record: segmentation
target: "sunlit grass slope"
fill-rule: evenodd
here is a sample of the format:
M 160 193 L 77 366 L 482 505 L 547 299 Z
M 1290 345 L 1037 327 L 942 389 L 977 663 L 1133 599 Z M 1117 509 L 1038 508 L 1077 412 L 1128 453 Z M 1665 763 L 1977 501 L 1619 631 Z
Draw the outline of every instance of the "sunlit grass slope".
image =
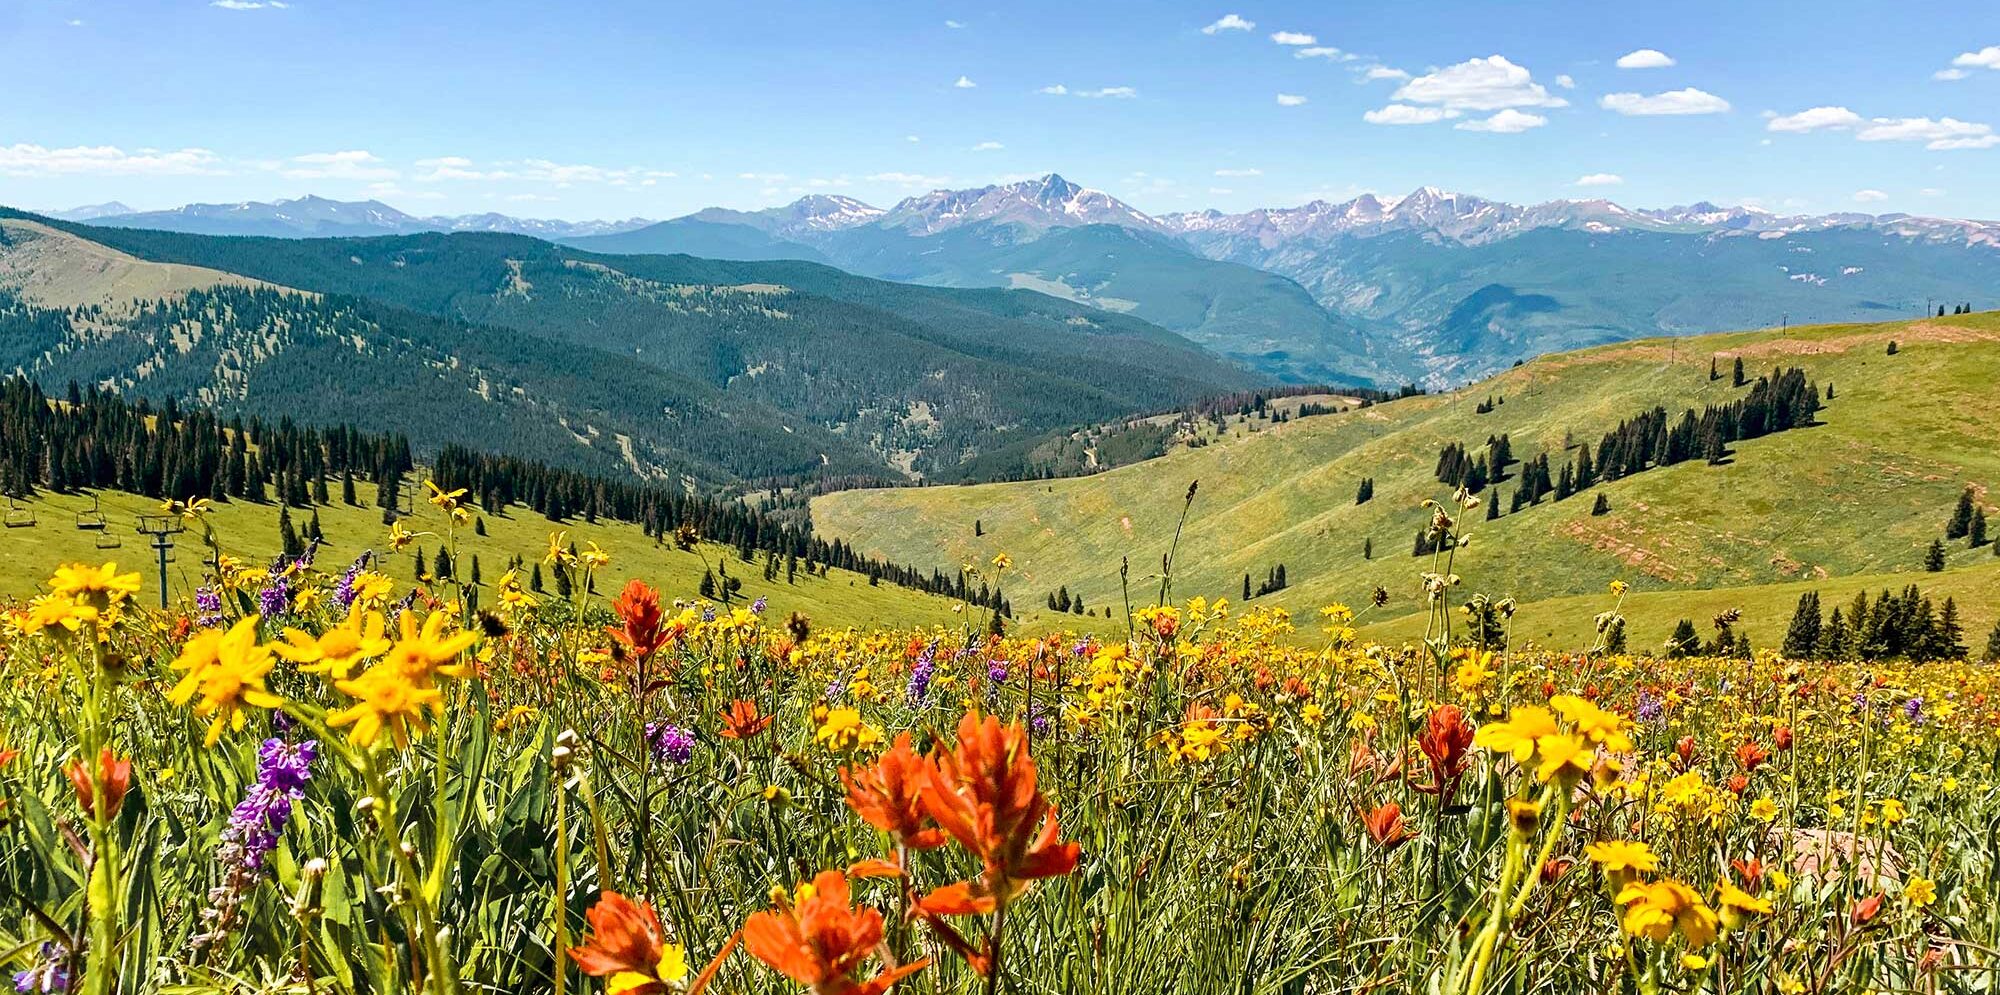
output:
M 1938 579 L 1920 571 L 1924 553 L 1967 485 L 1996 514 L 1989 490 L 2000 478 L 2000 313 L 1911 322 L 1823 326 L 1629 342 L 1538 359 L 1461 391 L 1303 419 L 1090 477 L 990 485 L 852 491 L 824 496 L 812 504 L 816 528 L 868 552 L 916 562 L 985 562 L 1002 550 L 1014 561 L 1007 589 L 1017 607 L 1041 604 L 1044 593 L 1064 584 L 1095 608 L 1120 601 L 1120 563 L 1128 559 L 1134 601 L 1152 601 L 1190 481 L 1201 482 L 1179 543 L 1174 595 L 1240 598 L 1245 573 L 1259 583 L 1276 564 L 1285 564 L 1290 589 L 1257 600 L 1307 615 L 1330 601 L 1363 606 L 1379 584 L 1391 597 L 1380 618 L 1420 609 L 1418 576 L 1430 563 L 1411 554 L 1425 499 L 1448 495 L 1433 476 L 1439 451 L 1449 441 L 1476 447 L 1503 431 L 1522 460 L 1546 449 L 1556 473 L 1575 453 L 1563 451 L 1565 435 L 1592 447 L 1622 419 L 1663 404 L 1674 418 L 1686 407 L 1734 400 L 1750 388 L 1731 386 L 1731 362 L 1741 356 L 1752 379 L 1776 366 L 1801 365 L 1810 379 L 1836 389 L 1816 426 L 1738 444 L 1725 466 L 1695 461 L 1632 475 L 1558 504 L 1549 500 L 1491 522 L 1472 512 L 1473 544 L 1454 563 L 1465 595 L 1477 591 L 1527 602 L 1602 592 L 1613 578 L 1632 583 L 1640 606 L 1661 592 L 1808 582 L 1821 578 L 1873 575 L 1868 585 Z M 1997 563 L 1991 546 L 1972 549 L 1961 541 L 1948 545 L 1952 568 Z M 1960 600 L 1981 619 L 2000 596 L 1990 585 L 1970 584 Z M 1357 506 L 1355 489 L 1364 476 L 1376 480 L 1373 500 Z M 1484 496 L 1510 498 L 1519 477 L 1511 476 Z M 1592 516 L 1595 493 L 1607 496 L 1610 512 Z M 1797 586 L 1771 590 L 1768 598 L 1796 599 Z M 1489 414 L 1474 411 L 1489 396 L 1505 400 Z M 1655 638 L 1637 623 L 1633 640 Z M 1995 577 L 1978 569 L 1955 577 Z M 1709 379 L 1712 358 L 1723 378 Z
M 559 524 L 518 506 L 504 515 L 483 515 L 488 535 L 478 537 L 471 527 L 460 528 L 458 573 L 468 577 L 474 554 L 479 558 L 482 582 L 490 589 L 516 554 L 532 565 L 545 555 L 550 533 L 562 528 L 579 545 L 596 540 L 613 559 L 598 581 L 599 594 L 612 597 L 627 578 L 640 577 L 670 597 L 695 598 L 704 570 L 723 564 L 730 576 L 741 578 L 743 602 L 764 595 L 775 618 L 802 611 L 818 626 L 923 625 L 964 621 L 951 600 L 887 584 L 870 587 L 866 576 L 832 568 L 825 579 L 799 572 L 795 583 L 787 584 L 781 568 L 774 583 L 763 580 L 763 553 L 754 564 L 741 561 L 732 547 L 704 543 L 699 555 L 656 544 L 635 525 L 605 521 L 593 525 L 577 518 Z M 157 501 L 119 492 L 98 492 L 109 527 L 102 533 L 76 528 L 76 513 L 93 507 L 90 495 L 43 494 L 19 505 L 34 514 L 36 526 L 0 530 L 0 596 L 28 596 L 63 562 L 115 560 L 124 570 L 138 569 L 146 579 L 145 603 L 157 604 L 157 554 L 133 528 L 137 515 L 160 513 Z M 317 508 L 326 542 L 315 563 L 320 569 L 339 572 L 366 548 L 385 552 L 387 532 L 370 488 L 362 486 L 358 495 L 363 508 L 336 503 Z M 280 548 L 277 505 L 218 501 L 208 516 L 225 552 L 251 563 L 266 563 Z M 179 596 L 201 582 L 205 550 L 193 532 L 178 535 L 169 574 L 171 595 Z M 435 533 L 418 539 L 429 562 L 443 543 L 443 515 L 420 501 L 405 527 Z M 386 573 L 405 586 L 415 578 L 414 549 L 386 556 Z M 290 511 L 295 528 L 304 531 L 313 511 L 295 508 Z M 118 540 L 117 548 L 98 548 L 100 534 Z

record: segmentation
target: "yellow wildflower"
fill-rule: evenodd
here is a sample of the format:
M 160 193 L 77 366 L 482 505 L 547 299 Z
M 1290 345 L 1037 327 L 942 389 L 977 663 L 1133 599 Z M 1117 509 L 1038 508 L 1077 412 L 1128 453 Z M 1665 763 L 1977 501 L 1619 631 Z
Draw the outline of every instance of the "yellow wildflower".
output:
M 267 691 L 263 681 L 273 665 L 271 649 L 257 643 L 256 618 L 245 618 L 227 630 L 209 629 L 190 640 L 172 666 L 187 673 L 166 695 L 173 704 L 187 704 L 198 692 L 202 698 L 192 709 L 197 717 L 214 716 L 206 733 L 205 745 L 215 746 L 225 727 L 239 731 L 245 724 L 244 705 L 265 708 L 277 708 L 283 700 Z

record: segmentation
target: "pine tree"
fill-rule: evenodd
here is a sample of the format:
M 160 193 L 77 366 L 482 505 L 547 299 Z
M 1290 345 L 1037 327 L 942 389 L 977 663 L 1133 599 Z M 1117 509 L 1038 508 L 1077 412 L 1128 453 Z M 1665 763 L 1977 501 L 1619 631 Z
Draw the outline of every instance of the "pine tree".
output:
M 1944 603 L 1938 623 L 1938 659 L 1957 660 L 1967 657 L 1967 649 L 1963 641 L 1964 631 L 1954 599 L 1948 596 Z
M 1372 560 L 1372 538 L 1364 538 L 1364 547 L 1363 551 L 1365 560 Z
M 698 593 L 701 598 L 713 600 L 716 596 L 716 584 L 714 575 L 712 571 L 705 571 L 703 577 L 698 586 Z
M 453 577 L 453 564 L 449 553 L 444 547 L 440 547 L 437 551 L 434 562 L 433 575 L 440 579 L 449 579 Z
M 1737 357 L 1734 362 L 1732 380 L 1733 386 L 1740 387 L 1745 385 L 1746 381 L 1745 370 L 1743 361 L 1741 357 Z
M 474 531 L 477 536 L 484 537 L 488 535 L 488 531 L 483 516 L 475 517 L 474 526 Z
M 1986 530 L 1987 526 L 1986 517 L 1982 507 L 1974 510 L 1968 533 L 1968 548 L 1976 548 L 1986 544 L 1987 540 Z
M 1711 368 L 1709 372 L 1709 379 L 1712 381 L 1721 379 L 1717 364 L 1717 358 L 1711 357 Z
M 545 590 L 545 585 L 541 565 L 538 561 L 532 568 L 529 587 L 532 592 L 542 594 Z
M 470 566 L 470 572 L 469 581 L 474 586 L 478 586 L 482 583 L 480 562 L 477 553 L 472 555 Z
M 1896 355 L 1900 349 L 1896 340 L 1890 340 L 1887 345 L 1886 352 L 1887 355 Z
M 1793 659 L 1808 659 L 1814 655 L 1820 643 L 1822 624 L 1821 606 L 1817 592 L 1809 591 L 1801 595 L 1781 648 L 1782 656 Z
M 1591 513 L 1594 516 L 1600 516 L 1609 513 L 1610 507 L 1607 496 L 1601 492 L 1597 494 Z
M 1825 623 L 1821 627 L 1820 636 L 1814 647 L 1814 657 L 1821 660 L 1834 661 L 1844 659 L 1848 651 L 1847 624 L 1843 618 L 1841 608 L 1835 607 Z
M 1950 540 L 1966 537 L 1969 533 L 1974 510 L 1971 488 L 1968 487 L 1961 492 L 1957 503 L 1945 529 L 1944 538 Z
M 351 469 L 343 469 L 342 476 L 342 495 L 341 500 L 344 505 L 351 506 L 358 506 L 354 477 Z
M 1358 486 L 1355 501 L 1357 505 L 1366 503 L 1372 498 L 1374 490 L 1374 483 L 1372 478 L 1364 477 Z
M 1989 635 L 1983 660 L 1988 663 L 2000 663 L 2000 620 L 1996 620 L 1995 626 Z
M 1683 657 L 1697 648 L 1699 644 L 1699 638 L 1691 620 L 1683 618 L 1678 622 L 1666 644 L 1666 657 L 1671 658 Z
M 307 538 L 316 541 L 324 541 L 325 537 L 318 511 L 315 509 L 309 521 L 305 534 Z
M 1944 546 L 1941 540 L 1934 539 L 1930 545 L 1924 560 L 1924 570 L 1931 572 L 1939 572 L 1944 569 L 1946 563 Z
M 1488 496 L 1486 503 L 1486 520 L 1491 521 L 1500 517 L 1498 493 L 1496 488 L 1496 493 Z
M 304 553 L 304 545 L 291 520 L 288 509 L 281 505 L 278 521 L 278 528 L 282 553 L 287 557 L 296 557 Z

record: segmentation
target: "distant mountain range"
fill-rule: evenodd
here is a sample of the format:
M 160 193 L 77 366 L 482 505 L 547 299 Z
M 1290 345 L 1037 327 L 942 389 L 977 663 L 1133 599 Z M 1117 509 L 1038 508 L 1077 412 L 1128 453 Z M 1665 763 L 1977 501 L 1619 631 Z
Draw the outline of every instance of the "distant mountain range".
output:
M 637 218 L 620 221 L 567 221 L 517 218 L 497 213 L 424 217 L 413 216 L 379 201 L 344 202 L 313 196 L 287 200 L 225 204 L 191 204 L 171 210 L 137 212 L 118 201 L 50 213 L 48 217 L 113 226 L 204 234 L 285 237 L 329 237 L 464 231 L 504 232 L 554 239 L 607 234 L 644 227 L 653 222 Z
M 1875 319 L 1912 314 L 1927 301 L 1986 301 L 2000 284 L 2000 222 L 1852 213 L 1800 216 L 1705 203 L 1655 210 L 1630 209 L 1606 200 L 1566 200 L 1523 206 L 1423 186 L 1405 197 L 1375 196 L 1229 214 L 1213 210 L 1150 216 L 1107 194 L 1051 174 L 1023 182 L 923 193 L 884 210 L 848 197 L 817 195 L 761 212 L 713 208 L 663 222 L 546 222 L 487 215 L 419 219 L 374 201 L 352 204 L 309 198 L 272 204 L 195 205 L 172 212 L 91 215 L 96 224 L 227 234 L 316 235 L 480 230 L 528 234 L 599 252 L 689 255 L 736 260 L 802 259 L 884 279 L 944 286 L 1026 288 L 1146 319 L 1268 376 L 1297 381 L 1454 383 L 1541 353 L 1647 335 L 1695 333 L 1794 322 Z

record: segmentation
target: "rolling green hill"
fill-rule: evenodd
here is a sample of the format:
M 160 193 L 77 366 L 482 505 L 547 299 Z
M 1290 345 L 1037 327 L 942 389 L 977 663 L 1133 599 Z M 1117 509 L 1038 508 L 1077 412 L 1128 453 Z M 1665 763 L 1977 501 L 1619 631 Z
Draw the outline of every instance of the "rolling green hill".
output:
M 1456 556 L 1462 590 L 1530 602 L 1575 595 L 1601 611 L 1608 582 L 1623 578 L 1640 594 L 1831 579 L 1899 573 L 1921 582 L 1924 553 L 1968 485 L 1991 513 L 2000 464 L 1990 413 L 2000 409 L 2000 313 L 1914 322 L 1826 326 L 1630 342 L 1537 359 L 1455 394 L 1426 396 L 1284 422 L 1090 477 L 1008 484 L 854 491 L 818 497 L 811 508 L 819 531 L 900 561 L 983 561 L 1004 550 L 1014 559 L 1013 600 L 1024 606 L 1063 585 L 1096 607 L 1120 600 L 1120 559 L 1129 558 L 1134 601 L 1152 601 L 1189 482 L 1201 482 L 1180 542 L 1174 592 L 1240 600 L 1244 575 L 1259 583 L 1283 563 L 1290 587 L 1255 602 L 1281 605 L 1303 620 L 1329 601 L 1365 606 L 1379 584 L 1391 600 L 1372 617 L 1384 620 L 1422 609 L 1419 575 L 1432 561 L 1412 556 L 1426 500 L 1449 496 L 1435 476 L 1440 449 L 1451 442 L 1475 448 L 1505 432 L 1520 460 L 1545 452 L 1556 469 L 1575 456 L 1565 439 L 1592 445 L 1624 419 L 1662 405 L 1671 413 L 1736 400 L 1752 388 L 1731 386 L 1731 360 L 1741 356 L 1751 375 L 1792 364 L 1833 394 L 1813 426 L 1738 443 L 1720 466 L 1696 459 L 1603 483 L 1563 502 L 1548 499 L 1487 522 L 1483 506 L 1470 514 L 1471 545 Z M 1961 540 L 1948 545 L 1953 569 L 1994 563 L 1993 545 L 1970 548 Z M 1518 468 L 1482 497 L 1508 501 L 1521 480 Z M 1985 619 L 2000 593 L 1974 589 Z M 1362 478 L 1374 479 L 1373 499 L 1355 503 Z M 1609 503 L 1606 514 L 1592 514 L 1598 493 Z M 1633 642 L 1664 637 L 1635 628 Z M 1718 359 L 1723 378 L 1710 380 L 1711 359 Z M 1536 620 L 1561 635 L 1561 622 Z M 1479 414 L 1489 397 L 1504 402 Z
M 364 312 L 376 339 L 421 341 L 448 381 L 460 365 L 507 364 L 508 383 L 540 402 L 561 406 L 573 390 L 609 393 L 601 408 L 629 407 L 618 426 L 562 426 L 595 451 L 571 462 L 631 462 L 621 438 L 658 448 L 656 462 L 710 484 L 817 473 L 890 479 L 951 468 L 985 448 L 1056 428 L 1175 404 L 1256 383 L 1254 377 L 1154 324 L 1034 293 L 904 286 L 802 262 L 728 262 L 680 256 L 600 256 L 513 234 L 428 234 L 357 239 L 235 238 L 66 224 L 0 210 L 17 232 L 31 225 L 41 237 L 77 239 L 137 261 L 223 273 L 334 300 L 333 307 Z M 69 324 L 98 323 L 103 331 L 131 331 L 127 314 L 66 315 Z M 325 320 L 283 321 L 292 341 L 326 339 Z M 236 329 L 227 310 L 205 328 L 264 336 L 266 329 Z M 514 451 L 515 439 L 498 433 L 471 444 Z M 175 357 L 156 340 L 141 347 L 171 364 Z M 463 431 L 482 427 L 480 417 L 459 417 Z M 591 383 L 533 387 L 573 376 Z M 382 394 L 386 406 L 408 395 L 399 389 Z M 66 339 L 98 347 L 105 335 Z M 310 389 L 314 383 L 286 381 L 285 389 Z

